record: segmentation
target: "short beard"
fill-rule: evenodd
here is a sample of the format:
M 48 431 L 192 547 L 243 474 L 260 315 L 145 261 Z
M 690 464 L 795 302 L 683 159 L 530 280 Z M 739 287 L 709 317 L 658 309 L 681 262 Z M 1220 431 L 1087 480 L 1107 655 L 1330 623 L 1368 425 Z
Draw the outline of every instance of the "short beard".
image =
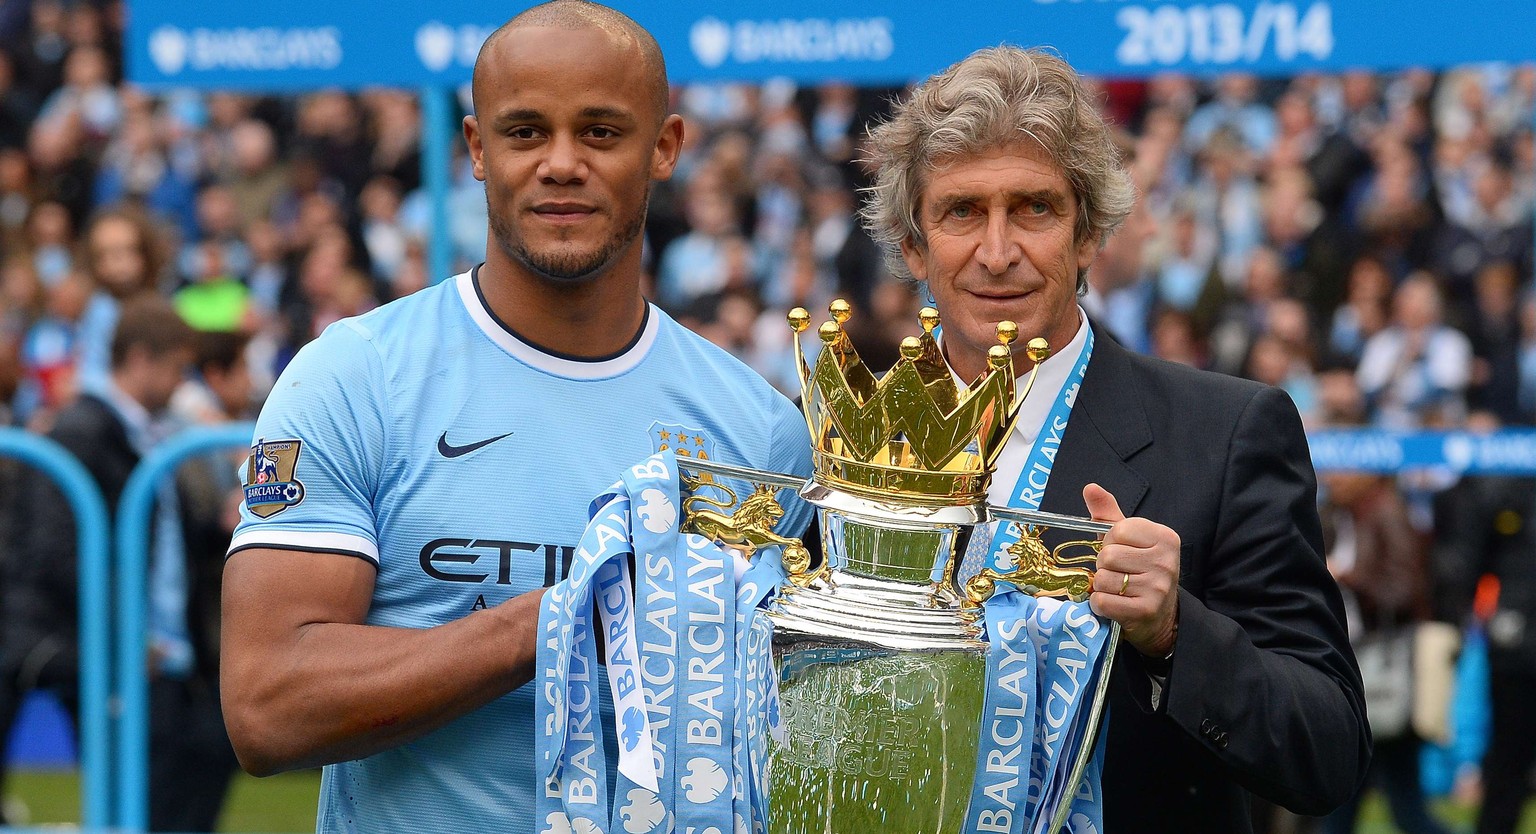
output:
M 628 224 L 608 239 L 602 247 L 589 254 L 553 252 L 536 252 L 528 248 L 513 232 L 509 223 L 491 207 L 488 196 L 487 205 L 489 225 L 498 245 L 507 256 L 536 275 L 556 283 L 581 283 L 597 277 L 629 246 L 639 237 L 644 228 L 649 198 L 649 185 L 640 209 Z

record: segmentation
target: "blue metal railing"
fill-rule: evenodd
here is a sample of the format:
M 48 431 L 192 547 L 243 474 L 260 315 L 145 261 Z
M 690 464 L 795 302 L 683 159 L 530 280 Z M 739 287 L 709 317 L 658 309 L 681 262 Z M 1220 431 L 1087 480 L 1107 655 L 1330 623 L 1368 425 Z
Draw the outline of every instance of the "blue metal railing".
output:
M 17 428 L 0 427 L 0 456 L 16 458 L 38 469 L 58 484 L 73 512 L 77 529 L 78 595 L 80 646 L 80 704 L 81 818 L 86 829 L 108 826 L 112 802 L 111 733 L 111 648 L 108 637 L 108 592 L 110 577 L 107 507 L 97 486 L 83 465 L 63 447 L 52 440 Z
M 187 429 L 153 451 L 133 471 L 121 497 L 116 518 L 117 549 L 116 618 L 117 686 L 122 708 L 116 757 L 118 781 L 115 805 L 117 827 L 128 832 L 146 832 L 148 825 L 149 724 L 148 681 L 147 597 L 146 586 L 151 520 L 159 484 L 189 457 L 217 449 L 249 446 L 254 430 L 249 423 Z

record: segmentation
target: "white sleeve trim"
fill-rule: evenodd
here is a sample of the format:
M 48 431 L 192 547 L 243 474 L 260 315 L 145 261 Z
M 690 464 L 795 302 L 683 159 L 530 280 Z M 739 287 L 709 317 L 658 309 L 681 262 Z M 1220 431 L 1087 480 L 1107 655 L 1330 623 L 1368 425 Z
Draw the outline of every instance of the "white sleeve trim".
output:
M 377 545 L 366 537 L 350 534 L 330 532 L 310 532 L 286 530 L 269 530 L 258 527 L 241 532 L 233 538 L 228 553 L 253 547 L 263 547 L 357 554 L 378 565 L 380 561 Z

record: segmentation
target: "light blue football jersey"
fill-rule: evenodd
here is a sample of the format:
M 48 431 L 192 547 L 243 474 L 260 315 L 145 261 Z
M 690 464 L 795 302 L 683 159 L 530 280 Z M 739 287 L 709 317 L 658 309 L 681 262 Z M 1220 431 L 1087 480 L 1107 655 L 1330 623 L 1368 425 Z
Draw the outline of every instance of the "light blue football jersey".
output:
M 378 572 L 368 623 L 417 629 L 439 625 L 561 579 L 588 517 L 587 506 L 629 466 L 659 450 L 810 477 L 807 423 L 794 406 L 747 367 L 651 306 L 636 341 L 618 355 L 593 362 L 549 354 L 521 340 L 488 310 L 473 271 L 329 328 L 297 355 L 278 381 L 258 421 L 242 514 L 230 551 L 261 547 L 353 555 L 376 564 Z M 424 737 L 375 756 L 325 767 L 317 826 L 320 832 L 534 831 L 533 687 L 526 686 Z M 792 498 L 778 530 L 798 535 L 810 520 L 809 506 Z M 604 721 L 613 751 L 611 706 L 604 702 Z M 457 649 L 473 657 L 476 645 Z

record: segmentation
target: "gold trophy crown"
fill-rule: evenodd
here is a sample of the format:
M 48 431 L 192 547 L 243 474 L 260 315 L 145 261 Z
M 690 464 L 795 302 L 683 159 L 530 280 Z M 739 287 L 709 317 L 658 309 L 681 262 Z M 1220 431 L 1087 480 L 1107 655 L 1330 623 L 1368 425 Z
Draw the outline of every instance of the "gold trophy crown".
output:
M 844 329 L 852 310 L 841 298 L 828 307 L 833 318 L 819 326 L 821 349 L 812 367 L 807 365 L 801 336 L 810 326 L 810 314 L 803 308 L 792 309 L 787 318 L 796 335 L 797 368 L 802 388 L 802 405 L 812 440 L 816 481 L 828 487 L 898 504 L 932 506 L 973 504 L 984 501 L 996 459 L 1016 421 L 1019 408 L 1050 348 L 1044 339 L 1031 339 L 1025 353 L 1034 365 L 1023 392 L 1017 394 L 1010 346 L 1018 337 L 1018 328 L 1011 320 L 997 323 L 998 343 L 989 349 L 986 369 L 968 386 L 958 382 L 946 363 L 933 333 L 940 323 L 938 311 L 928 306 L 918 316 L 924 333 L 903 339 L 898 362 L 880 379 L 863 363 Z

